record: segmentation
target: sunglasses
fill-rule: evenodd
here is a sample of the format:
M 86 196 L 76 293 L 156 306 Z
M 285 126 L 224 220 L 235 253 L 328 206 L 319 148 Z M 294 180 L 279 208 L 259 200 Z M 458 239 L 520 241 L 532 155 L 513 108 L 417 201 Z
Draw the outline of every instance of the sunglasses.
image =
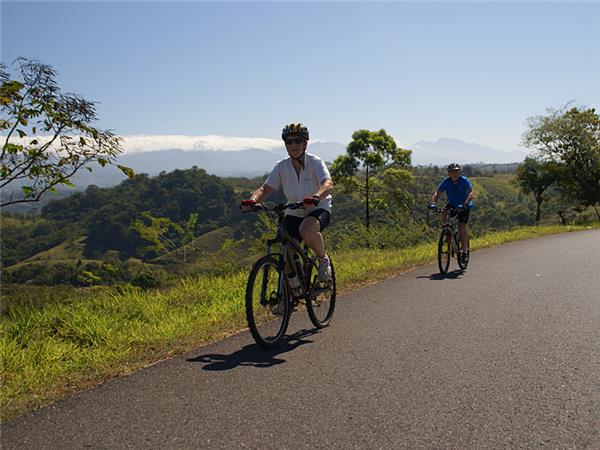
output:
M 304 141 L 304 139 L 302 138 L 292 138 L 285 141 L 286 145 L 290 145 L 303 143 Z

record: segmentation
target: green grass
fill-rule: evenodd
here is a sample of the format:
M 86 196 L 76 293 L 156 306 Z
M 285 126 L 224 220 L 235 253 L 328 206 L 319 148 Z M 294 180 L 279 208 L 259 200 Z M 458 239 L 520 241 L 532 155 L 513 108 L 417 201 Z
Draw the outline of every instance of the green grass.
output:
M 68 240 L 50 249 L 40 252 L 29 258 L 24 260 L 22 263 L 37 261 L 47 261 L 54 260 L 58 261 L 71 260 L 78 260 L 76 259 L 86 260 L 83 256 L 84 244 L 85 237 L 82 237 L 76 240 Z
M 218 339 L 245 328 L 244 297 L 247 272 L 224 276 L 181 279 L 174 287 L 160 291 L 143 291 L 134 288 L 104 289 L 72 300 L 49 303 L 40 308 L 29 305 L 12 307 L 1 319 L 0 354 L 3 385 L 1 390 L 2 420 L 7 420 L 55 400 L 65 395 L 139 368 L 172 355 Z M 436 256 L 435 244 L 428 244 L 402 250 L 356 250 L 333 255 L 340 294 L 434 260 Z M 483 236 L 473 240 L 471 244 L 473 250 L 496 245 L 506 242 L 560 232 L 580 230 L 586 227 L 554 227 L 523 228 Z

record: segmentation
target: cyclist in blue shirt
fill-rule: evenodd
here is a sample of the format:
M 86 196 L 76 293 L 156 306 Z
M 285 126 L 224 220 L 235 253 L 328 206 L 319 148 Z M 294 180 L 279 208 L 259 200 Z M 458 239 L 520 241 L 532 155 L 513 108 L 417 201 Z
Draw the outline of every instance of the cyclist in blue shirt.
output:
M 461 166 L 457 163 L 453 163 L 447 166 L 448 176 L 442 181 L 437 188 L 431 199 L 432 204 L 436 204 L 439 197 L 445 192 L 447 197 L 447 202 L 446 207 L 460 208 L 458 213 L 459 229 L 459 236 L 461 243 L 461 248 L 468 249 L 468 222 L 471 208 L 473 207 L 473 188 L 472 184 L 467 177 L 460 175 L 461 171 Z M 443 210 L 441 219 L 443 224 L 445 222 L 447 211 Z M 461 258 L 466 259 L 468 256 L 467 251 L 463 249 Z

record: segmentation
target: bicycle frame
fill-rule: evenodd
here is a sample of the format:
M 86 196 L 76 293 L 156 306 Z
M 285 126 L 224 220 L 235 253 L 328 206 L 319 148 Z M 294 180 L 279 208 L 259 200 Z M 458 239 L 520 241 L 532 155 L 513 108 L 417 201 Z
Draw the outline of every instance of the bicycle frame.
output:
M 301 278 L 303 285 L 302 295 L 291 295 L 296 300 L 306 298 L 311 290 L 311 281 L 306 274 L 311 273 L 315 262 L 309 257 L 307 249 L 296 239 L 287 232 L 283 225 L 285 209 L 297 209 L 303 207 L 303 202 L 299 202 L 282 205 L 277 205 L 272 211 L 278 215 L 276 233 L 276 237 L 266 241 L 266 250 L 265 255 L 271 255 L 278 259 L 280 266 L 280 278 L 278 281 L 278 289 L 283 290 L 283 282 L 287 283 L 288 278 L 285 261 L 290 269 L 295 270 L 293 258 L 294 253 L 297 253 L 302 262 L 302 266 L 304 270 L 304 275 L 298 274 Z M 273 253 L 271 249 L 274 244 L 281 244 L 278 253 Z M 271 211 L 262 205 L 259 209 L 264 209 L 267 213 Z
M 451 244 L 453 255 L 458 253 L 458 246 L 460 241 L 458 229 L 458 219 L 457 215 L 452 215 L 452 210 L 447 210 L 446 221 L 442 225 L 442 229 L 450 229 L 450 234 Z
M 441 214 L 442 212 L 446 211 L 446 217 L 444 222 L 442 222 L 442 229 L 449 229 L 451 233 L 451 237 L 453 242 L 453 249 L 458 250 L 459 237 L 458 226 L 458 213 L 461 209 L 453 208 L 445 208 L 435 207 L 434 211 Z

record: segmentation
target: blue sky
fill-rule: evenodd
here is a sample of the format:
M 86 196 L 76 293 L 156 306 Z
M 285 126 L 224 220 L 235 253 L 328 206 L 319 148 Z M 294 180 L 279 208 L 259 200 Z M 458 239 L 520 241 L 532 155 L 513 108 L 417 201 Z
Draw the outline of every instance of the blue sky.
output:
M 309 126 L 313 139 L 347 143 L 356 128 L 385 129 L 405 147 L 417 141 L 450 137 L 505 150 L 517 149 L 527 118 L 572 101 L 600 109 L 600 3 L 544 2 L 521 3 L 311 2 L 19 2 L 1 1 L 1 60 L 9 64 L 16 56 L 34 57 L 55 67 L 61 88 L 99 102 L 100 125 L 122 135 L 216 135 L 276 139 L 283 123 L 300 120 Z

